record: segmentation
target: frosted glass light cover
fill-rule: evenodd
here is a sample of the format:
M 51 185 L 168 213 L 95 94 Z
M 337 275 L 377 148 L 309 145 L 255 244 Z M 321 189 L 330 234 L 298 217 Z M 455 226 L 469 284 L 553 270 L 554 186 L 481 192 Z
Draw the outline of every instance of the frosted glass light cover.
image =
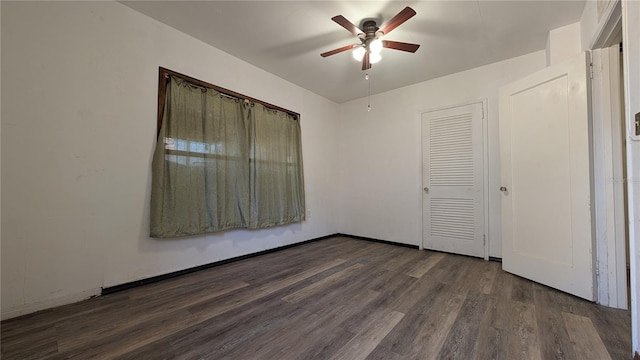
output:
M 363 58 L 366 51 L 365 48 L 360 46 L 361 47 L 358 47 L 352 52 L 353 56 L 354 59 L 358 61 L 362 61 Z
M 370 43 L 369 47 L 372 54 L 379 54 L 383 47 L 383 44 L 381 40 L 379 39 L 375 39 Z

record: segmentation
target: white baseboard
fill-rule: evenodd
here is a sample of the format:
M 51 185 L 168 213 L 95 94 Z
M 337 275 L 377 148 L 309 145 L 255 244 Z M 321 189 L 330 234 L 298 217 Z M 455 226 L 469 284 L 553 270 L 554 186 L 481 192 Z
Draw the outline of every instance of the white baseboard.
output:
M 100 294 L 101 292 L 101 288 L 97 288 L 56 298 L 43 300 L 31 303 L 24 304 L 7 309 L 3 309 L 0 315 L 0 319 L 4 320 L 16 317 L 59 306 L 70 304 L 84 300 Z

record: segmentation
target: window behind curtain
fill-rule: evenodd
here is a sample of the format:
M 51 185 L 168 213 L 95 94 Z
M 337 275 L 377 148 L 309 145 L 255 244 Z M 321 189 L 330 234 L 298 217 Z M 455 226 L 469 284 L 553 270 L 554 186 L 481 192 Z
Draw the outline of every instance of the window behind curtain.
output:
M 207 233 L 239 228 L 263 228 L 305 220 L 305 209 L 300 127 L 297 117 L 282 111 L 270 109 L 258 103 L 240 100 L 213 89 L 196 85 L 177 77 L 171 76 L 167 85 L 162 120 L 152 166 L 151 236 L 161 238 Z

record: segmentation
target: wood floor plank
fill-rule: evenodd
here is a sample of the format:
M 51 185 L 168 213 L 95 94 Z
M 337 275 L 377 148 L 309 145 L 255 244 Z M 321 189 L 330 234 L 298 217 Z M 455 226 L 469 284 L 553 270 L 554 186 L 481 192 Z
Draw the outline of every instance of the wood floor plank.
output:
M 353 259 L 355 261 L 361 263 L 365 265 L 373 265 L 378 266 L 381 264 L 385 264 L 395 259 L 400 258 L 404 258 L 404 256 L 397 256 L 404 253 L 406 249 L 402 249 L 401 247 L 388 244 L 380 243 L 374 243 L 369 249 L 366 253 L 361 254 Z
M 467 257 L 456 257 L 455 259 L 451 259 L 447 262 L 441 262 L 443 266 L 438 267 L 434 272 L 433 276 L 439 279 L 439 281 L 451 286 L 452 292 L 454 288 L 459 288 L 466 283 L 467 275 L 469 268 L 469 263 Z
M 514 276 L 500 269 L 496 271 L 493 285 L 491 289 L 490 296 L 495 298 L 506 299 L 508 300 L 511 299 L 512 287 L 513 280 Z
M 543 286 L 549 299 L 549 301 L 553 303 L 555 307 L 564 312 L 590 317 L 590 312 L 589 310 L 594 304 L 583 299 L 578 298 L 574 296 L 552 288 L 543 285 L 537 284 L 539 286 Z
M 309 349 L 321 346 L 325 351 L 332 346 L 333 348 L 332 353 L 335 353 L 338 349 L 343 347 L 345 343 L 355 335 L 336 326 L 328 325 L 324 317 L 319 317 L 320 321 L 312 324 L 308 331 L 301 332 L 295 331 L 298 335 L 295 340 L 283 342 L 285 346 L 280 348 L 278 353 L 274 354 L 274 359 L 300 359 L 319 358 L 323 359 L 327 357 L 318 357 L 310 356 Z M 343 337 L 342 341 L 338 340 L 333 336 L 338 333 Z
M 364 265 L 357 263 L 345 269 L 335 273 L 298 291 L 283 297 L 282 299 L 288 302 L 293 303 L 299 302 L 303 299 L 314 295 L 325 290 L 325 289 L 334 285 L 339 282 L 343 281 L 354 273 L 361 269 Z
M 439 354 L 447 337 L 448 336 L 455 321 L 459 314 L 461 308 L 465 301 L 465 297 L 458 294 L 452 294 L 448 299 L 439 301 L 435 303 L 429 308 L 427 321 L 418 329 L 411 347 L 405 351 L 411 359 L 418 359 L 433 360 L 440 359 Z
M 113 317 L 108 322 L 100 321 L 86 321 L 91 319 L 82 319 L 82 324 L 79 324 L 79 320 L 65 322 L 57 326 L 58 347 L 61 352 L 65 352 L 83 346 L 95 338 L 114 336 L 119 333 L 128 331 L 128 329 L 136 327 L 140 324 L 163 316 L 168 313 L 190 307 L 202 302 L 211 300 L 247 286 L 248 284 L 240 282 L 221 284 L 217 287 L 209 287 L 195 291 L 186 292 L 177 297 L 175 293 L 165 297 L 159 297 L 153 300 L 133 302 L 135 306 L 127 307 L 120 310 L 111 312 Z
M 94 358 L 115 358 L 134 350 L 139 347 L 163 338 L 175 332 L 188 327 L 192 324 L 197 322 L 196 318 L 186 310 L 180 310 L 153 319 L 129 328 L 125 331 L 113 335 L 102 337 L 98 337 L 89 343 L 85 343 L 84 346 L 70 346 L 68 350 L 60 352 L 60 358 L 83 358 L 87 359 Z M 117 342 L 118 346 L 114 346 Z
M 317 297 L 310 297 L 296 304 L 296 305 L 325 318 L 328 322 L 336 320 L 342 321 L 345 318 L 352 315 L 357 310 L 367 306 L 371 302 L 380 296 L 380 292 L 371 290 L 363 286 L 363 282 L 354 282 L 332 290 Z
M 474 359 L 507 359 L 507 335 L 510 330 L 510 325 L 511 317 L 509 307 L 511 303 L 510 296 L 510 288 L 503 291 L 491 291 L 490 293 L 488 305 L 481 323 L 478 337 L 473 351 Z M 494 283 L 498 286 L 508 286 L 506 281 L 508 277 L 502 276 L 498 276 Z M 486 292 L 482 291 L 483 295 Z
M 450 285 L 450 291 L 463 294 L 476 293 L 481 293 L 484 286 L 483 281 L 484 271 L 482 270 L 487 264 L 484 260 L 480 259 L 465 257 L 463 260 L 462 267 L 452 283 Z
M 398 354 L 387 348 L 382 346 L 377 346 L 366 358 L 366 360 L 402 360 L 406 358 L 399 354 Z
M 628 311 L 619 309 L 608 308 L 603 306 L 589 304 L 587 315 L 591 320 L 599 335 L 613 359 L 625 359 L 629 354 L 628 348 L 626 348 L 628 341 L 628 332 L 626 331 L 630 326 L 631 319 L 628 315 Z
M 340 327 L 334 327 L 336 328 L 325 329 L 324 331 L 320 330 L 318 335 L 315 337 L 315 341 L 299 354 L 294 359 L 316 359 L 320 360 L 328 359 L 339 351 L 354 335 L 354 334 Z
M 245 305 L 299 281 L 335 266 L 335 264 L 342 263 L 340 258 L 333 261 L 313 268 L 307 271 L 259 289 L 242 289 L 246 292 L 238 291 L 232 296 L 228 296 L 217 297 L 212 300 L 201 301 L 197 304 L 187 308 L 190 314 L 188 323 L 192 326 L 199 323 L 220 315 L 238 307 Z M 168 328 L 161 332 L 157 332 L 138 330 L 140 334 L 136 333 L 139 339 L 136 343 L 137 347 L 143 346 L 154 342 L 186 328 L 182 321 L 178 321 L 174 326 Z M 125 347 L 118 351 L 110 351 L 110 356 L 119 356 L 131 351 L 133 347 Z
M 397 326 L 396 330 L 388 335 L 381 343 L 381 345 L 399 354 L 404 355 L 406 351 L 412 348 L 412 344 L 418 333 L 419 329 L 428 327 L 429 318 L 433 315 L 430 313 L 437 310 L 438 306 L 444 305 L 449 299 L 450 293 L 446 292 L 446 285 L 439 283 L 435 283 L 431 288 L 426 291 L 418 298 L 413 301 L 411 307 L 407 307 L 405 311 L 398 310 L 398 307 L 391 307 L 395 310 L 407 314 Z
M 38 312 L 16 318 L 3 321 L 1 328 L 3 340 L 11 338 L 12 336 L 19 337 L 38 331 L 37 328 L 45 328 L 51 325 L 57 325 L 63 322 L 79 318 L 85 318 L 94 314 L 100 314 L 100 316 L 127 305 L 130 300 L 127 294 L 117 293 L 106 297 L 100 297 L 94 298 L 89 301 L 84 301 Z
M 381 252 L 381 251 L 387 247 L 383 244 L 372 242 L 361 242 L 361 246 L 355 249 L 344 255 L 339 256 L 353 262 L 359 262 Z
M 56 339 L 56 333 L 54 325 L 48 324 L 38 328 L 31 328 L 30 333 L 24 333 L 17 337 L 2 338 L 2 357 L 5 359 L 40 359 L 55 355 L 59 352 Z M 29 348 L 29 354 L 24 354 L 24 347 Z
M 303 309 L 295 307 L 279 299 L 273 300 L 282 303 L 281 307 L 284 311 L 274 311 L 274 315 L 268 314 L 263 314 L 252 321 L 242 322 L 247 325 L 245 329 L 234 329 L 234 326 L 222 335 L 225 340 L 219 348 L 208 347 L 205 352 L 200 351 L 195 353 L 199 356 L 193 358 L 220 358 L 224 357 L 239 358 L 246 358 L 254 352 L 266 358 L 266 351 L 273 348 L 273 346 L 280 346 L 285 347 L 294 343 L 294 335 L 289 338 L 293 341 L 284 341 L 283 337 L 291 334 L 291 328 L 299 325 L 300 332 L 296 331 L 295 334 L 299 335 L 302 330 L 303 326 L 317 326 L 319 321 L 318 317 Z M 218 342 L 218 339 L 212 339 L 213 343 Z
M 385 276 L 381 276 L 373 280 L 369 285 L 371 289 L 388 295 L 385 299 L 385 303 L 386 305 L 390 304 L 400 296 L 404 295 L 418 279 L 409 276 L 402 272 L 388 272 Z
M 508 331 L 504 329 L 498 328 L 491 325 L 482 326 L 472 354 L 472 359 L 479 360 L 491 359 L 494 360 L 509 360 L 506 352 Z
M 611 358 L 604 344 L 590 319 L 586 317 L 563 312 L 562 316 L 566 325 L 575 352 L 578 359 L 589 359 L 610 360 Z
M 431 279 L 427 280 L 423 279 L 419 279 L 407 287 L 407 290 L 392 303 L 390 307 L 395 310 L 404 313 L 408 313 L 416 306 L 429 306 L 435 296 L 439 295 L 447 286 L 436 279 Z
M 211 358 L 220 358 L 237 348 L 249 343 L 258 336 L 280 326 L 295 310 L 290 304 L 280 300 L 278 296 L 271 295 L 263 298 L 259 306 L 247 306 L 237 308 L 219 316 L 198 323 L 176 332 L 154 342 L 138 348 L 118 357 L 122 360 L 134 360 L 147 356 L 153 358 L 185 358 L 209 356 Z M 205 348 L 196 344 L 206 344 Z
M 533 283 L 523 278 L 514 275 L 512 285 L 512 292 L 511 296 L 512 300 L 521 302 L 529 304 L 533 304 L 534 300 L 533 295 Z
M 392 276 L 382 279 L 373 279 L 377 280 L 371 283 L 370 287 L 373 291 L 380 292 L 379 296 L 369 303 L 367 308 L 362 308 L 358 311 L 341 322 L 340 326 L 353 333 L 359 333 L 366 327 L 377 314 L 385 312 L 391 309 L 393 303 L 406 292 L 417 279 L 407 276 L 402 272 L 398 272 Z
M 364 359 L 377 347 L 379 343 L 401 320 L 405 314 L 395 311 L 390 311 L 379 319 L 373 322 L 362 331 L 358 333 L 337 352 L 332 358 L 334 360 L 353 360 Z
M 298 274 L 282 279 L 273 281 L 260 287 L 260 290 L 268 293 L 272 293 L 280 290 L 315 275 L 332 268 L 342 264 L 346 262 L 346 259 L 337 258 L 323 264 L 313 267 Z
M 245 342 L 245 346 L 237 347 L 224 358 L 233 359 L 249 359 L 253 357 L 268 359 L 280 359 L 284 357 L 280 352 L 285 352 L 288 347 L 294 347 L 301 336 L 311 332 L 313 328 L 319 326 L 321 319 L 317 316 L 303 309 L 297 308 L 288 314 L 286 321 L 280 323 L 278 327 L 273 328 L 272 331 L 265 332 L 254 338 L 249 342 Z
M 536 309 L 536 319 L 539 331 L 541 346 L 541 355 L 543 359 L 578 359 L 573 349 L 560 308 L 551 301 L 548 293 L 543 286 L 534 285 L 534 301 Z
M 235 275 L 236 278 L 249 283 L 253 285 L 258 284 L 262 285 L 272 281 L 292 276 L 292 275 L 313 267 L 338 259 L 344 260 L 346 262 L 350 254 L 362 247 L 349 241 L 342 246 L 338 243 L 325 249 L 318 249 L 319 253 L 315 253 L 311 250 L 306 252 L 298 246 L 291 249 L 296 251 L 291 254 L 282 254 L 282 252 L 276 252 L 265 255 L 270 257 L 270 264 L 256 268 L 251 267 L 251 271 L 243 271 Z
M 432 253 L 431 255 L 417 262 L 412 267 L 407 273 L 407 275 L 418 278 L 420 278 L 435 266 L 446 256 L 442 253 Z
M 469 294 L 457 315 L 456 319 L 447 336 L 441 348 L 438 356 L 441 358 L 452 359 L 465 359 L 472 353 L 479 331 L 479 325 L 488 304 L 488 298 L 485 294 L 476 293 L 474 294 Z
M 496 277 L 496 275 L 500 268 L 500 263 L 494 262 L 490 262 L 483 266 L 481 268 L 482 275 L 479 282 L 479 287 L 483 294 L 490 295 L 492 292 L 493 287 Z
M 411 251 L 407 252 L 406 250 L 410 250 L 405 248 L 401 256 L 396 256 L 382 264 L 379 264 L 379 266 L 387 270 L 392 271 L 402 271 L 409 268 L 413 266 L 414 262 L 419 259 L 425 257 L 426 253 L 423 251 Z
M 535 310 L 535 306 L 533 305 L 512 300 L 509 307 L 511 320 L 509 331 L 507 337 L 507 359 L 521 359 L 542 360 L 539 341 Z
M 630 311 L 606 308 L 502 271 L 498 263 L 462 256 L 413 249 L 344 237 L 334 237 L 234 262 L 89 300 L 3 321 L 0 328 L 1 354 L 4 359 L 64 359 L 68 358 L 137 360 L 176 359 L 299 359 L 362 358 L 391 360 L 402 359 L 593 359 L 597 358 L 626 359 L 631 351 Z

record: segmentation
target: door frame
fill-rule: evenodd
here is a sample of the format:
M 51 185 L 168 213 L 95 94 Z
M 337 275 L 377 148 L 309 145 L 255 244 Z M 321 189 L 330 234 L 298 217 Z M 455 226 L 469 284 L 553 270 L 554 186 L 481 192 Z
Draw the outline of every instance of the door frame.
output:
M 626 163 L 628 178 L 627 208 L 629 220 L 629 228 L 628 232 L 629 240 L 629 252 L 634 255 L 630 257 L 631 282 L 630 286 L 631 296 L 631 318 L 632 346 L 635 353 L 635 358 L 640 358 L 640 305 L 639 301 L 640 289 L 640 261 L 637 254 L 640 249 L 640 202 L 640 178 L 636 175 L 640 169 L 640 135 L 633 135 L 634 114 L 640 112 L 640 23 L 640 3 L 635 1 L 622 0 L 622 36 L 625 49 L 623 53 L 625 104 L 625 123 L 628 132 L 626 137 L 627 153 Z
M 634 175 L 640 168 L 640 136 L 633 134 L 634 114 L 640 111 L 640 39 L 640 26 L 638 22 L 640 18 L 640 3 L 628 0 L 616 0 L 614 5 L 606 14 L 606 20 L 601 23 L 594 39 L 590 44 L 590 49 L 602 47 L 613 32 L 606 29 L 613 29 L 621 23 L 622 33 L 622 41 L 624 49 L 622 57 L 623 69 L 624 105 L 624 118 L 623 125 L 626 129 L 625 139 L 626 147 L 626 160 L 623 165 L 627 170 L 627 192 L 625 197 L 627 201 L 627 222 L 628 226 L 627 241 L 629 254 L 630 270 L 630 285 L 629 306 L 631 313 L 631 329 L 632 351 L 635 355 L 634 359 L 640 359 L 640 265 L 637 254 L 640 248 L 640 196 L 640 178 Z M 620 17 L 616 14 L 620 7 Z
M 490 239 L 489 218 L 489 204 L 488 200 L 489 188 L 488 135 L 488 102 L 487 98 L 483 98 L 444 106 L 432 108 L 426 110 L 420 111 L 419 117 L 420 125 L 420 131 L 418 132 L 420 153 L 418 166 L 419 172 L 419 186 L 417 192 L 420 199 L 420 208 L 419 233 L 421 234 L 419 246 L 419 250 L 424 250 L 424 235 L 423 231 L 424 227 L 424 203 L 423 185 L 424 181 L 423 158 L 423 137 L 422 118 L 423 114 L 436 111 L 445 110 L 468 105 L 481 104 L 482 108 L 482 128 L 483 156 L 483 220 L 484 260 L 489 260 L 489 243 Z
M 593 199 L 596 245 L 597 304 L 624 309 L 628 309 L 626 267 L 627 263 L 625 218 L 623 177 L 623 149 L 624 135 L 622 117 L 622 102 L 620 90 L 621 80 L 620 67 L 618 49 L 603 48 L 592 51 L 593 74 L 592 79 L 592 133 L 593 149 L 592 153 L 593 173 Z
M 629 237 L 624 226 L 625 219 L 624 198 L 627 194 L 620 195 L 618 180 L 622 181 L 622 169 L 617 169 L 612 157 L 603 155 L 597 150 L 604 150 L 609 156 L 613 150 L 623 146 L 625 129 L 621 129 L 625 122 L 614 124 L 606 121 L 606 119 L 620 118 L 623 97 L 620 91 L 622 77 L 613 78 L 609 68 L 616 68 L 621 71 L 619 64 L 613 64 L 598 51 L 594 51 L 592 59 L 593 72 L 591 101 L 592 105 L 592 137 L 593 147 L 592 158 L 594 186 L 593 191 L 595 235 L 597 303 L 612 307 L 628 309 L 630 301 L 627 294 L 627 246 Z M 590 50 L 603 50 L 614 44 L 624 40 L 622 33 L 622 6 L 620 1 L 611 1 L 605 10 L 594 37 L 590 43 Z M 624 161 L 624 155 L 620 154 L 620 161 Z

